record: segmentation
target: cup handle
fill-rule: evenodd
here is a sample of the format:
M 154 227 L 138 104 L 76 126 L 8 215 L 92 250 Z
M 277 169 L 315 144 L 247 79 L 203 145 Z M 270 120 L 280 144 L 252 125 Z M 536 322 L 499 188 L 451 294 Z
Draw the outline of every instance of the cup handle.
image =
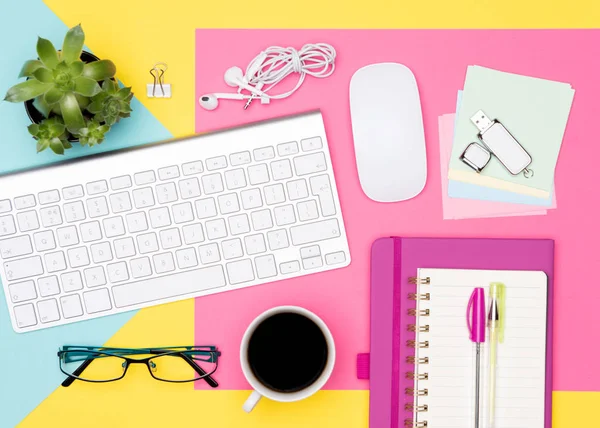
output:
M 262 396 L 259 392 L 253 390 L 251 394 L 246 401 L 243 406 L 243 410 L 248 413 L 250 413 L 258 403 Z

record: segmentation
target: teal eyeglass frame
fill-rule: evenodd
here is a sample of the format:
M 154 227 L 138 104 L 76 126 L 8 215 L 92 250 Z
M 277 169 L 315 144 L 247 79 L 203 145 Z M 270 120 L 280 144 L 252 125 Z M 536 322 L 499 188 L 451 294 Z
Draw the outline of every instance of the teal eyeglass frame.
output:
M 211 376 L 218 367 L 218 358 L 222 353 L 214 346 L 183 346 L 148 348 L 119 348 L 67 345 L 60 348 L 57 354 L 59 361 L 59 368 L 67 377 L 62 383 L 62 387 L 68 387 L 76 380 L 97 383 L 105 383 L 119 380 L 124 377 L 130 365 L 135 364 L 142 364 L 146 365 L 152 377 L 157 380 L 172 383 L 182 383 L 200 380 L 206 381 L 208 385 L 214 388 L 218 387 L 218 383 Z M 199 377 L 187 380 L 169 380 L 156 377 L 153 372 L 152 359 L 157 357 L 149 357 L 138 359 L 128 357 L 132 356 L 149 354 L 155 356 L 177 356 L 181 358 L 192 367 Z M 117 378 L 106 380 L 91 380 L 80 377 L 84 370 L 97 358 L 116 357 L 124 360 L 123 373 Z M 62 363 L 73 363 L 79 361 L 83 362 L 71 374 L 63 369 Z M 214 368 L 209 374 L 195 362 L 202 361 L 215 364 Z

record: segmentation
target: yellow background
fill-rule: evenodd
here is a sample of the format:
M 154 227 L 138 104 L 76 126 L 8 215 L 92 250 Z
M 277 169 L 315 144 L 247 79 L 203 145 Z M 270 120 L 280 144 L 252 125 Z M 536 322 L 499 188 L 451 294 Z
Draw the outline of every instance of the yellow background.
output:
M 46 4 L 69 26 L 82 22 L 86 33 L 86 43 L 99 57 L 109 57 L 119 64 L 119 78 L 138 94 L 145 93 L 145 85 L 152 80 L 147 70 L 158 60 L 168 63 L 167 82 L 172 84 L 174 97 L 169 101 L 139 98 L 176 137 L 194 132 L 194 29 L 199 28 L 595 28 L 600 27 L 600 1 L 515 0 L 359 0 L 334 1 L 310 0 L 292 2 L 267 0 L 251 2 L 246 0 L 200 1 L 105 0 L 98 2 L 75 0 L 45 0 Z M 248 391 L 194 391 L 192 385 L 174 385 L 153 381 L 147 373 L 136 373 L 141 367 L 134 367 L 124 380 L 100 386 L 77 381 L 69 388 L 59 388 L 21 423 L 19 427 L 146 427 L 197 426 L 270 428 L 275 427 L 366 427 L 368 422 L 368 391 L 323 391 L 302 403 L 282 404 L 264 401 L 250 416 L 242 412 L 241 405 Z M 123 344 L 144 347 L 162 343 L 193 343 L 193 300 L 142 310 L 110 340 Z M 554 428 L 589 427 L 600 425 L 600 393 L 554 392 Z

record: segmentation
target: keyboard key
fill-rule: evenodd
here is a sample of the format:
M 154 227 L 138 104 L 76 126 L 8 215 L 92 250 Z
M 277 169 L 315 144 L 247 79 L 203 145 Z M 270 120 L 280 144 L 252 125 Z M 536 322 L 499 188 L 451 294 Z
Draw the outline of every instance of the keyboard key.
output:
M 277 276 L 277 270 L 275 261 L 275 257 L 272 255 L 266 255 L 264 256 L 260 256 L 255 258 L 255 262 L 256 270 L 258 278 L 262 279 Z
M 301 176 L 314 173 L 326 171 L 327 167 L 325 156 L 323 152 L 319 152 L 317 153 L 296 157 L 292 160 L 294 160 L 294 165 L 297 175 Z
M 133 193 L 134 204 L 137 209 L 141 209 L 149 207 L 155 204 L 153 192 L 149 186 L 144 188 L 138 189 L 133 190 L 132 195 Z
M 106 238 L 112 238 L 118 236 L 125 235 L 125 228 L 122 217 L 117 216 L 104 219 L 102 222 Z
M 79 248 L 68 249 L 67 254 L 69 259 L 69 263 L 72 268 L 78 268 L 84 266 L 90 265 L 89 255 L 86 247 L 77 247 Z
M 156 274 L 160 274 L 168 272 L 175 270 L 174 260 L 172 253 L 168 252 L 168 253 L 157 254 L 152 256 Z
M 94 221 L 92 222 L 84 223 L 80 225 L 80 230 L 82 241 L 85 243 L 96 241 L 102 239 L 102 235 L 100 225 L 98 221 Z
M 260 190 L 257 187 L 252 189 L 246 190 L 241 192 L 242 204 L 243 208 L 247 210 L 258 208 L 262 206 L 262 199 Z
M 196 222 L 196 224 L 188 225 L 184 226 L 182 229 L 184 241 L 186 245 L 191 245 L 197 243 L 204 242 L 204 236 L 201 224 Z
M 172 179 L 177 178 L 180 176 L 178 166 L 174 165 L 175 166 L 170 166 L 162 168 L 161 167 L 158 171 L 159 179 L 163 181 Z
M 0 258 L 7 259 L 21 256 L 26 255 L 33 253 L 33 249 L 30 237 L 26 235 L 17 237 L 0 240 Z
M 227 240 L 222 241 L 221 246 L 222 246 L 223 258 L 226 260 L 230 260 L 236 258 L 242 257 L 244 255 L 242 247 L 241 240 L 237 238 L 233 239 Z
M 111 208 L 113 213 L 117 214 L 123 212 L 129 211 L 132 209 L 131 200 L 128 192 L 122 192 L 113 194 L 109 196 Z
M 58 321 L 60 317 L 57 301 L 54 299 L 49 299 L 47 300 L 39 301 L 37 304 L 38 312 L 40 317 L 40 321 L 43 323 Z
M 220 173 L 211 174 L 202 176 L 202 186 L 205 194 L 207 195 L 221 192 L 224 190 L 221 175 Z
M 277 149 L 279 156 L 286 156 L 296 154 L 298 153 L 298 146 L 297 142 L 293 141 L 292 142 L 282 143 L 277 145 Z
M 266 252 L 266 246 L 263 234 L 256 234 L 254 235 L 248 235 L 244 237 L 244 241 L 246 249 L 247 255 L 252 255 L 261 253 Z
M 307 270 L 322 267 L 323 265 L 322 257 L 320 256 L 315 256 L 317 257 L 313 257 L 307 258 L 302 260 L 303 268 Z
M 86 188 L 88 195 L 94 195 L 98 194 L 105 193 L 108 191 L 108 184 L 106 180 L 101 180 L 92 182 L 86 184 Z
M 280 264 L 280 270 L 281 274 L 289 274 L 294 273 L 300 271 L 300 263 L 297 261 L 288 261 L 290 262 L 285 262 Z
M 65 219 L 66 223 L 71 223 L 84 220 L 86 218 L 83 203 L 80 201 L 76 201 L 74 202 L 65 204 L 63 207 Z
M 85 278 L 86 286 L 90 288 L 101 286 L 106 284 L 106 279 L 104 269 L 102 266 L 94 266 L 96 267 L 89 268 L 84 270 L 84 274 Z
M 178 247 L 182 245 L 179 229 L 175 228 L 163 230 L 159 233 L 160 238 L 160 242 L 163 249 L 170 249 Z
M 267 205 L 271 205 L 279 203 L 285 202 L 285 195 L 284 188 L 282 184 L 277 184 L 269 186 L 265 186 L 263 190 L 265 195 L 265 200 Z
M 171 220 L 168 207 L 159 208 L 153 209 L 149 211 L 150 221 L 152 228 L 158 228 L 167 226 L 171 225 Z
M 47 271 L 50 273 L 61 271 L 67 269 L 66 260 L 63 251 L 57 251 L 59 252 L 48 253 L 44 255 L 44 260 Z M 42 272 L 38 272 L 41 274 Z
M 16 228 L 13 217 L 12 215 L 7 215 L 3 216 L 0 216 L 0 237 L 7 236 L 16 233 Z
M 10 210 L 12 209 L 10 200 L 6 199 L 2 200 L 0 200 L 0 214 L 8 212 L 12 211 Z
M 195 202 L 196 212 L 199 219 L 203 219 L 212 217 L 217 215 L 217 211 L 214 199 L 212 198 L 206 198 L 204 199 L 198 200 Z
M 96 263 L 101 263 L 109 261 L 113 259 L 111 247 L 108 242 L 104 242 L 100 243 L 91 245 L 90 249 L 92 254 L 92 260 Z
M 116 262 L 118 263 L 108 264 L 106 267 L 108 275 L 108 278 L 111 283 L 116 283 L 128 280 L 129 278 L 129 274 L 127 268 L 126 262 Z
M 24 305 L 14 307 L 13 310 L 16 322 L 17 325 L 21 328 L 29 327 L 37 324 L 37 321 L 35 311 L 33 304 L 29 303 Z
M 199 269 L 186 271 L 163 277 L 159 277 L 126 284 L 113 287 L 112 290 L 115 306 L 120 308 L 159 300 L 178 296 L 182 296 L 204 290 L 225 286 L 226 282 L 222 266 L 218 265 Z
M 280 230 L 271 231 L 267 233 L 267 237 L 269 244 L 269 248 L 273 251 L 289 247 L 289 243 L 287 233 L 285 229 L 278 229 Z
M 250 226 L 247 214 L 241 214 L 229 217 L 228 221 L 231 234 L 235 236 L 235 235 L 244 234 L 250 232 Z
M 63 296 L 60 298 L 60 302 L 64 318 L 71 318 L 78 317 L 83 315 L 83 310 L 80 299 L 79 295 L 73 294 L 74 295 Z
M 144 212 L 136 212 L 138 213 L 127 214 L 126 217 L 127 228 L 130 233 L 136 233 L 148 230 L 148 225 L 146 215 Z
M 131 187 L 132 185 L 131 177 L 129 175 L 125 175 L 123 176 L 115 177 L 110 179 L 110 181 L 111 189 L 115 191 Z
M 336 214 L 336 208 L 329 177 L 326 175 L 321 175 L 317 176 L 310 177 L 310 183 L 312 194 L 318 197 L 319 199 L 322 215 L 326 217 L 331 216 Z
M 254 158 L 257 161 L 261 161 L 274 158 L 275 156 L 275 152 L 273 147 L 265 147 L 261 148 L 253 150 Z
M 280 160 L 271 162 L 271 170 L 272 176 L 274 180 L 279 180 L 288 179 L 292 177 L 292 171 L 290 161 L 287 159 Z
M 60 194 L 58 190 L 49 190 L 51 191 L 47 191 L 38 193 L 38 200 L 41 206 L 42 205 L 46 205 L 51 203 L 55 203 L 60 201 Z M 2 211 L 1 207 L 2 201 L 0 201 L 0 202 L 0 214 Z
M 251 162 L 251 156 L 249 151 L 243 151 L 245 152 L 240 152 L 234 153 L 230 155 L 230 162 L 232 166 L 237 166 L 246 164 Z
M 18 283 L 14 283 L 9 285 L 9 294 L 11 298 L 12 302 L 16 303 L 34 299 L 38 297 L 36 292 L 34 280 L 29 280 L 27 281 Z
M 220 255 L 218 246 L 215 242 L 210 244 L 204 245 L 199 247 L 198 250 L 201 262 L 204 264 L 207 264 L 220 261 Z
M 265 183 L 269 181 L 269 176 L 268 169 L 266 164 L 260 164 L 256 165 L 248 166 L 248 172 L 249 180 L 252 185 L 256 185 Z
M 24 196 L 16 197 L 14 200 L 15 209 L 20 210 L 34 207 L 36 204 L 35 196 L 33 195 L 26 195 Z
M 152 233 L 143 234 L 136 237 L 137 244 L 140 254 L 145 254 L 153 252 L 158 251 L 159 247 L 158 246 L 158 242 L 156 234 L 152 232 Z
M 310 138 L 302 140 L 301 141 L 302 150 L 305 151 L 309 151 L 321 149 L 323 147 L 322 142 L 320 137 L 312 137 L 314 138 Z
M 328 220 L 291 227 L 290 230 L 291 237 L 293 245 L 302 245 L 323 240 L 337 238 L 341 236 L 338 220 L 335 219 Z
M 176 252 L 177 264 L 180 269 L 184 269 L 192 267 L 198 266 L 198 261 L 196 255 L 195 248 L 187 248 L 185 249 L 179 250 Z
M 320 248 L 317 244 L 312 246 L 306 247 L 300 249 L 301 258 L 303 259 L 312 257 L 319 256 L 321 255 Z
M 253 229 L 257 231 L 268 229 L 273 227 L 273 223 L 270 210 L 266 209 L 264 210 L 256 211 L 251 213 L 251 218 Z
M 60 209 L 58 206 L 53 206 L 45 208 L 40 210 L 40 213 L 42 224 L 46 228 L 62 224 L 62 217 Z M 0 237 L 2 234 L 2 217 L 0 217 Z
M 227 160 L 225 156 L 220 156 L 216 157 L 210 158 L 206 160 L 206 167 L 208 171 L 211 171 L 226 168 L 227 166 Z
M 309 196 L 306 181 L 305 179 L 296 180 L 290 181 L 286 183 L 287 193 L 290 201 L 294 201 L 296 200 L 305 198 Z
M 21 212 L 16 215 L 19 228 L 20 232 L 26 232 L 37 229 L 40 227 L 36 211 L 27 211 L 25 212 Z
M 78 244 L 79 240 L 76 226 L 66 226 L 68 227 L 58 228 L 56 231 L 58 238 L 58 242 L 61 247 L 66 247 Z
M 95 218 L 107 215 L 109 214 L 109 211 L 107 201 L 105 197 L 101 196 L 102 197 L 97 197 L 89 199 L 86 202 L 88 213 L 91 218 Z
M 198 179 L 195 177 L 193 177 L 188 179 L 180 180 L 179 183 L 180 194 L 182 199 L 187 199 L 199 197 L 201 194 L 200 185 Z
M 79 290 L 83 288 L 83 284 L 81 276 L 79 271 L 72 272 L 61 274 L 61 280 L 63 291 L 68 293 Z
M 230 284 L 234 285 L 254 280 L 255 278 L 251 260 L 249 259 L 245 259 L 239 261 L 231 262 L 226 264 L 227 273 L 229 280 Z
M 70 200 L 80 198 L 84 196 L 84 190 L 82 185 L 77 185 L 73 186 L 67 187 L 62 190 L 64 200 Z
M 134 256 L 136 255 L 135 246 L 133 238 L 129 237 L 119 239 L 115 240 L 113 244 L 114 246 L 116 259 L 120 259 Z
M 217 219 L 208 221 L 205 224 L 206 229 L 207 237 L 211 240 L 223 238 L 227 236 L 227 230 L 225 220 L 221 218 Z
M 53 232 L 50 230 L 46 230 L 44 231 L 38 232 L 33 235 L 34 239 L 34 243 L 37 251 L 40 252 L 55 249 L 56 245 Z
M 300 221 L 306 221 L 318 219 L 319 215 L 316 200 L 310 200 L 308 201 L 304 201 L 297 204 L 298 216 Z
M 57 276 L 50 276 L 48 277 L 38 278 L 37 282 L 39 291 L 41 297 L 46 297 L 59 294 L 60 290 Z
M 220 212 L 224 215 L 233 213 L 239 211 L 240 209 L 238 197 L 236 193 L 231 193 L 229 194 L 222 195 L 218 197 L 219 208 Z
M 130 262 L 130 266 L 132 275 L 134 279 L 146 277 L 152 275 L 152 269 L 150 263 L 149 257 L 142 257 L 144 258 L 132 259 Z
M 179 224 L 193 221 L 195 219 L 193 209 L 191 203 L 187 202 L 186 203 L 176 204 L 172 206 L 173 218 L 175 224 Z
M 4 267 L 6 278 L 10 281 L 12 281 L 30 277 L 40 275 L 44 272 L 40 256 L 34 256 L 18 260 L 6 262 L 4 263 Z
M 295 223 L 296 219 L 294 211 L 294 206 L 290 205 L 281 206 L 275 207 L 274 212 L 275 221 L 278 226 L 282 226 Z
M 183 175 L 186 176 L 198 174 L 204 172 L 204 169 L 201 161 L 196 161 L 192 162 L 186 163 L 182 165 Z
M 344 252 L 343 251 L 339 251 L 339 252 L 330 253 L 325 256 L 325 260 L 327 264 L 328 265 L 332 265 L 336 264 L 343 263 L 346 261 L 346 257 Z
M 146 171 L 134 174 L 134 178 L 135 184 L 139 186 L 153 183 L 156 181 L 156 177 L 154 171 L 150 170 L 151 171 Z
M 156 191 L 157 199 L 160 204 L 170 203 L 176 201 L 178 197 L 175 183 L 169 182 L 170 183 L 160 184 L 156 186 Z
M 107 288 L 102 288 L 94 291 L 84 292 L 83 295 L 86 311 L 91 314 L 106 311 L 112 309 L 109 292 Z
M 225 172 L 225 179 L 228 190 L 233 190 L 245 187 L 247 184 L 245 175 L 244 170 L 240 168 L 240 169 L 229 170 Z

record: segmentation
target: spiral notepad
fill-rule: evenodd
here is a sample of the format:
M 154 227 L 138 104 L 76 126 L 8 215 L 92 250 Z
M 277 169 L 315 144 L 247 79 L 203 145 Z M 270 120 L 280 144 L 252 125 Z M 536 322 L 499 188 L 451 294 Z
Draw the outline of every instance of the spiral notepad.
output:
M 503 282 L 506 286 L 506 319 L 505 340 L 498 348 L 495 428 L 544 428 L 545 395 L 547 298 L 547 278 L 544 272 L 441 269 L 418 269 L 418 277 L 411 279 L 416 286 L 416 292 L 410 292 L 408 298 L 416 301 L 415 308 L 408 308 L 408 313 L 415 316 L 415 324 L 408 324 L 408 329 L 415 332 L 415 339 L 407 341 L 406 346 L 414 350 L 414 354 L 406 357 L 404 362 L 408 367 L 407 376 L 414 378 L 414 386 L 406 388 L 404 392 L 412 402 L 405 405 L 406 414 L 404 427 L 451 428 L 468 428 L 474 426 L 474 386 L 475 362 L 472 343 L 469 339 L 465 316 L 469 296 L 475 287 L 483 287 L 487 293 L 490 282 Z M 482 367 L 482 389 L 481 425 L 483 428 L 487 411 L 488 345 L 487 341 L 483 344 Z

